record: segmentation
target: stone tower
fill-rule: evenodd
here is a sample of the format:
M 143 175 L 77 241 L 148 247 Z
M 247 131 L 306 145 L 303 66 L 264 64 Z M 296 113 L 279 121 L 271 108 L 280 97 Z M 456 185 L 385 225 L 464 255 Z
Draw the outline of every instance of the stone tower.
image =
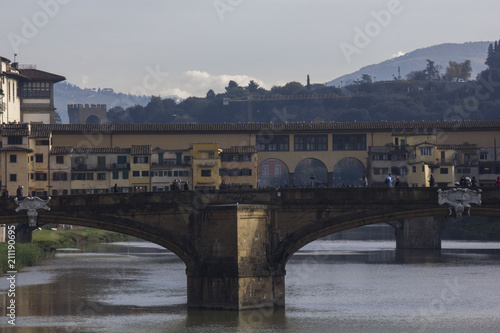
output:
M 69 124 L 102 124 L 107 123 L 106 104 L 91 104 L 89 107 L 89 104 L 81 105 L 83 104 L 69 104 L 68 107 Z

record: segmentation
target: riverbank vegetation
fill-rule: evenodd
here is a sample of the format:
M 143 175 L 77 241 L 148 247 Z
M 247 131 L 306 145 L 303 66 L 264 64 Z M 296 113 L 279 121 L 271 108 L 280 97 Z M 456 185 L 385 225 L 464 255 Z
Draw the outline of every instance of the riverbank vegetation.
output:
M 15 243 L 15 255 L 16 271 L 23 267 L 35 265 L 40 259 L 47 258 L 56 248 L 75 247 L 80 247 L 86 244 L 93 243 L 113 242 L 125 240 L 130 238 L 130 236 L 114 232 L 99 229 L 87 228 L 72 230 L 53 230 L 48 228 L 34 231 L 32 235 L 33 243 L 29 244 L 25 243 Z M 13 270 L 8 267 L 8 243 L 0 243 L 0 271 L 3 273 Z
M 54 230 L 48 229 L 33 231 L 33 243 L 38 245 L 46 251 L 52 248 L 75 247 L 79 247 L 88 243 L 98 243 L 119 241 L 128 239 L 130 236 L 114 232 L 92 228 L 82 228 L 84 229 L 61 230 Z
M 2 273 L 6 273 L 8 271 L 17 271 L 22 267 L 35 265 L 38 261 L 46 256 L 45 252 L 36 244 L 15 244 L 15 263 L 16 267 L 13 269 L 8 267 L 8 243 L 0 243 L 0 269 Z

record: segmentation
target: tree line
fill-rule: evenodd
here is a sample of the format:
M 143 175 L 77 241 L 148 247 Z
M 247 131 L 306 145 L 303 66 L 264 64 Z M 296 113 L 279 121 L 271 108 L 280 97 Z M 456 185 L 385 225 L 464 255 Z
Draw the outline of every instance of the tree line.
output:
M 398 77 L 391 81 L 372 82 L 371 76 L 365 74 L 360 79 L 350 86 L 339 88 L 322 84 L 311 84 L 308 76 L 306 83 L 290 82 L 282 86 L 275 86 L 268 90 L 261 87 L 254 80 L 242 85 L 234 81 L 229 81 L 223 93 L 216 94 L 213 90 L 209 90 L 204 98 L 190 97 L 179 103 L 171 99 L 152 96 L 147 106 L 115 107 L 108 111 L 108 121 L 112 123 L 211 123 L 268 122 L 375 121 L 452 120 L 454 112 L 458 120 L 465 118 L 475 120 L 498 119 L 500 106 L 500 41 L 489 45 L 486 62 L 487 69 L 480 73 L 475 80 L 470 80 L 471 68 L 469 59 L 461 63 L 450 61 L 444 73 L 429 58 L 424 69 L 409 73 L 405 79 Z M 454 111 L 461 109 L 472 110 L 466 103 L 475 102 L 473 112 L 460 113 Z M 255 97 L 269 97 L 265 101 Z M 287 99 L 278 97 L 287 96 Z

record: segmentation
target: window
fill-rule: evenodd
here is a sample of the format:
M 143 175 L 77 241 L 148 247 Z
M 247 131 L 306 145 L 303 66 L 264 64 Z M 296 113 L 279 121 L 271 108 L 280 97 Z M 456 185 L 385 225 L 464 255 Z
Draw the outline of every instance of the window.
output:
M 106 166 L 106 157 L 104 156 L 98 156 L 97 159 L 98 168 L 101 169 L 105 168 Z
M 17 163 L 17 155 L 13 154 L 11 154 L 10 157 L 10 163 Z
M 263 164 L 262 167 L 262 176 L 268 176 L 269 174 L 268 170 L 268 166 L 267 164 Z
M 71 176 L 71 180 L 93 180 L 94 178 L 94 174 L 92 173 L 72 173 Z
M 327 135 L 294 135 L 294 151 L 324 151 L 328 149 L 327 144 Z
M 56 164 L 64 164 L 64 156 L 56 156 Z
M 469 174 L 471 173 L 471 169 L 469 168 L 457 168 L 457 173 L 462 174 Z
M 208 152 L 208 158 L 210 159 L 214 159 L 215 157 L 214 156 L 214 152 L 210 152 L 209 154 Z
M 133 177 L 139 177 L 140 176 L 140 172 L 138 171 L 133 171 L 132 174 L 133 172 Z
M 401 167 L 399 171 L 400 171 L 400 175 L 407 175 L 407 168 L 405 167 Z
M 35 173 L 35 180 L 38 181 L 46 181 L 47 179 L 47 173 Z
M 240 162 L 247 161 L 251 161 L 251 155 L 247 155 L 229 154 L 226 154 L 222 155 L 222 161 L 226 162 L 237 161 L 242 161 Z
M 149 171 L 142 171 L 142 177 L 149 177 Z
M 274 175 L 277 176 L 281 175 L 281 166 L 282 165 L 276 164 L 274 168 Z
M 136 164 L 140 163 L 143 164 L 147 164 L 149 161 L 148 156 L 135 156 L 134 159 L 134 163 Z
M 381 159 L 381 155 L 377 154 L 373 154 L 375 155 L 372 155 L 372 160 L 380 160 Z
M 257 151 L 289 151 L 289 135 L 275 135 L 271 133 L 268 135 L 256 135 Z
M 211 170 L 201 170 L 201 176 L 204 177 L 211 177 Z
M 223 176 L 249 176 L 252 174 L 252 170 L 250 169 L 221 169 L 220 171 L 220 175 Z
M 36 163 L 43 163 L 43 154 L 37 154 L 36 153 L 35 158 Z
M 492 174 L 493 172 L 493 168 L 489 166 L 480 166 L 479 169 L 479 174 Z
M 106 180 L 106 173 L 97 173 L 96 176 L 97 176 L 97 180 Z
M 416 173 L 416 166 L 412 166 L 412 172 L 415 173 Z
M 487 160 L 488 158 L 488 154 L 486 153 L 480 153 L 480 160 Z
M 23 97 L 26 98 L 46 97 L 50 97 L 50 83 L 48 82 L 26 82 L 25 84 L 24 82 L 22 89 Z
M 440 168 L 440 174 L 448 174 L 449 169 L 447 168 Z
M 117 171 L 113 171 L 112 176 L 113 179 L 119 179 L 119 172 Z
M 119 155 L 121 156 L 117 156 L 117 164 L 126 164 L 127 162 L 127 156 L 123 156 Z
M 333 140 L 333 150 L 366 150 L 366 134 L 344 134 L 340 135 L 332 134 Z
M 122 176 L 123 179 L 129 179 L 129 172 L 127 171 L 123 171 Z
M 53 181 L 66 181 L 67 179 L 67 173 L 63 172 L 54 172 L 53 175 Z
M 178 173 L 179 177 L 187 177 L 189 176 L 189 172 L 187 171 L 179 171 Z
M 420 151 L 421 156 L 431 156 L 432 154 L 432 147 L 422 147 L 421 146 Z
M 178 177 L 179 175 L 178 176 L 178 171 L 173 171 L 173 175 L 174 177 Z
M 11 174 L 10 173 L 9 178 L 11 182 L 16 182 L 17 180 L 17 174 Z
M 22 136 L 8 136 L 8 144 L 22 144 L 23 138 Z
M 49 140 L 36 140 L 35 143 L 36 146 L 48 146 L 49 144 Z

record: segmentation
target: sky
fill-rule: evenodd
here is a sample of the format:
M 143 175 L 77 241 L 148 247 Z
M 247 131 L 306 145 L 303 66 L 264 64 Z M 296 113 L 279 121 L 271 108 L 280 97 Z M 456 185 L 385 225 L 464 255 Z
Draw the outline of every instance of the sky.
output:
M 252 79 L 267 89 L 293 81 L 305 83 L 308 74 L 312 83 L 324 83 L 368 65 L 377 63 L 414 50 L 443 43 L 460 43 L 472 41 L 490 41 L 500 39 L 497 27 L 500 1 L 482 0 L 231 0 L 5 0 L 0 7 L 0 55 L 21 64 L 34 64 L 38 69 L 64 76 L 68 82 L 84 88 L 111 88 L 118 92 L 146 95 L 187 97 L 192 96 L 204 97 L 210 88 L 220 94 L 231 79 L 244 87 Z

